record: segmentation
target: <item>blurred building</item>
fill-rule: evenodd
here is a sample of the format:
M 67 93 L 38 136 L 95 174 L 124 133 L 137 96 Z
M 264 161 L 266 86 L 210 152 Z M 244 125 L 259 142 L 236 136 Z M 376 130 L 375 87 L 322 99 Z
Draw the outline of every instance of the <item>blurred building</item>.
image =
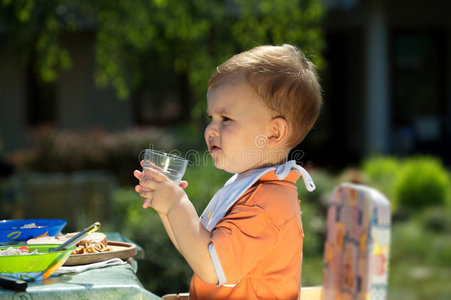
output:
M 422 0 L 323 0 L 326 8 L 324 27 L 326 42 L 325 56 L 327 67 L 322 77 L 325 102 L 323 113 L 312 135 L 308 137 L 307 149 L 311 154 L 309 158 L 320 164 L 324 162 L 337 165 L 358 161 L 361 157 L 373 153 L 388 153 L 404 155 L 421 152 L 441 156 L 449 163 L 451 159 L 451 17 L 451 0 Z M 66 39 L 67 47 L 71 52 L 74 67 L 63 73 L 55 84 L 42 84 L 33 76 L 29 67 L 20 64 L 20 54 L 6 52 L 0 38 L 0 138 L 3 143 L 3 151 L 7 152 L 27 146 L 29 142 L 27 134 L 30 128 L 50 123 L 61 129 L 87 129 L 99 127 L 112 131 L 123 130 L 136 125 L 168 123 L 179 118 L 183 111 L 172 90 L 167 93 L 167 101 L 159 109 L 146 105 L 146 101 L 119 101 L 112 90 L 96 88 L 93 80 L 94 64 L 94 33 L 90 31 L 72 35 Z
M 451 164 L 451 17 L 451 1 L 443 0 L 422 1 L 418 0 L 324 0 L 327 10 L 324 22 L 326 41 L 325 59 L 328 65 L 323 78 L 325 102 L 322 119 L 318 125 L 318 134 L 325 127 L 323 148 L 313 149 L 317 157 L 314 161 L 321 161 L 321 157 L 329 157 L 330 163 L 337 165 L 356 161 L 363 156 L 375 153 L 385 153 L 403 155 L 422 153 L 441 156 L 447 164 Z

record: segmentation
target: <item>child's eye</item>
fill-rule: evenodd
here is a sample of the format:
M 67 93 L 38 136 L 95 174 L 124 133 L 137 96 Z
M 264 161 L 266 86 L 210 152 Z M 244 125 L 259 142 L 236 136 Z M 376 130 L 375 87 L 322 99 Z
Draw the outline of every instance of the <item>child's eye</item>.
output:
M 231 121 L 231 119 L 225 116 L 222 116 L 222 121 L 225 121 L 223 122 L 227 121 Z

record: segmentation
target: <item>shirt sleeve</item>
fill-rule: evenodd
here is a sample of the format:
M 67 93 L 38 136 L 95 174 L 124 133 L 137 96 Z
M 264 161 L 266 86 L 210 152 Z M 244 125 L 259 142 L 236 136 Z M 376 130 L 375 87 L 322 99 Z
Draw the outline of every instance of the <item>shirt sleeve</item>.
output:
M 212 242 L 215 256 L 217 261 L 221 267 L 224 279 L 219 282 L 225 285 L 237 284 L 249 271 L 253 269 L 256 265 L 277 243 L 279 235 L 279 230 L 268 216 L 264 209 L 256 205 L 251 206 L 241 205 L 235 205 L 226 217 L 219 222 L 213 231 Z M 219 279 L 221 274 L 217 274 Z M 213 262 L 216 259 L 212 257 Z

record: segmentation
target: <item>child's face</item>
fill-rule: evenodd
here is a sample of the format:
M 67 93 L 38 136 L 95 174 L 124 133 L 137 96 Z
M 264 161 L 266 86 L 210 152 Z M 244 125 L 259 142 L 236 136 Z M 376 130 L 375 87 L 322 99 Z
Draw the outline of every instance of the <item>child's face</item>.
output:
M 264 163 L 267 139 L 269 133 L 272 116 L 271 112 L 251 89 L 246 84 L 236 83 L 224 83 L 209 90 L 207 96 L 207 112 L 211 120 L 210 124 L 205 128 L 205 138 L 207 146 L 216 167 L 231 173 L 241 173 L 245 171 L 259 167 Z

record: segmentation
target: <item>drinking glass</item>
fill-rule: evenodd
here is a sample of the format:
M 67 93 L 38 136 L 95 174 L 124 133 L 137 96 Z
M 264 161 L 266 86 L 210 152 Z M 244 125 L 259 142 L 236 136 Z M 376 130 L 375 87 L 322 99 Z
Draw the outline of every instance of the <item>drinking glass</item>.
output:
M 179 184 L 187 168 L 188 160 L 185 159 L 179 156 L 152 149 L 146 149 L 141 153 L 140 157 L 143 162 L 143 167 L 148 167 L 153 168 L 163 173 L 170 179 L 177 184 Z

